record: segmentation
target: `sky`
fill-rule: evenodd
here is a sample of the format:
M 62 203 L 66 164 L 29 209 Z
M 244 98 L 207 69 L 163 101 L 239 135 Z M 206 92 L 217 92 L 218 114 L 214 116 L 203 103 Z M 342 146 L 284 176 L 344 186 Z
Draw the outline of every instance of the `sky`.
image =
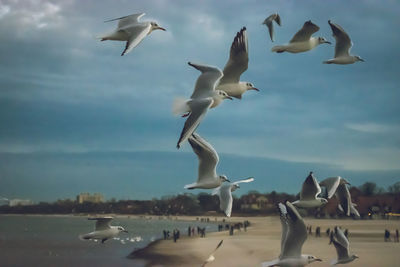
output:
M 399 19 L 400 3 L 393 0 L 367 1 L 169 1 L 165 0 L 133 1 L 66 0 L 60 1 L 34 0 L 0 0 L 0 197 L 25 198 L 48 201 L 75 196 L 80 192 L 101 192 L 106 198 L 141 199 L 184 193 L 183 186 L 197 179 L 197 160 L 188 143 L 183 144 L 179 151 L 175 147 L 185 120 L 172 115 L 172 102 L 177 97 L 190 97 L 199 72 L 186 64 L 190 61 L 223 67 L 228 59 L 229 49 L 235 35 L 243 26 L 247 27 L 249 42 L 249 67 L 240 80 L 252 82 L 261 92 L 249 91 L 241 100 L 227 101 L 209 112 L 197 130 L 200 135 L 211 143 L 220 155 L 219 173 L 228 175 L 233 180 L 254 175 L 255 182 L 244 185 L 238 195 L 251 190 L 297 193 L 309 171 L 313 170 L 318 179 L 341 175 L 357 185 L 370 180 L 386 187 L 400 180 L 400 78 L 399 74 L 400 51 Z M 335 43 L 328 23 L 329 19 L 343 27 L 349 34 L 354 44 L 351 52 L 362 57 L 365 61 L 346 66 L 321 64 L 334 56 L 334 45 L 324 44 L 309 52 L 296 54 L 270 52 L 272 45 L 287 43 L 306 20 L 311 20 L 321 28 L 314 36 L 322 36 Z M 117 23 L 105 20 L 145 11 L 144 21 L 155 21 L 168 31 L 154 31 L 134 50 L 121 58 L 125 43 L 109 41 L 101 42 L 96 38 L 114 29 Z M 281 15 L 282 27 L 275 25 L 275 43 L 270 41 L 266 27 L 260 23 L 275 11 Z

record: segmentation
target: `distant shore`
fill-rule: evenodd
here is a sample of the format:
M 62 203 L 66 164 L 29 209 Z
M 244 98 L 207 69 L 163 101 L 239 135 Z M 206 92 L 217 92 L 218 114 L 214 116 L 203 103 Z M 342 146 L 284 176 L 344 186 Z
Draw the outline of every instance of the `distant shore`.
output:
M 271 217 L 239 217 L 231 218 L 230 221 L 239 221 L 248 220 L 252 223 L 245 233 L 243 229 L 239 231 L 235 230 L 234 235 L 230 236 L 228 231 L 208 233 L 205 238 L 184 236 L 175 243 L 171 240 L 158 240 L 151 243 L 146 247 L 133 252 L 127 258 L 146 261 L 146 266 L 200 266 L 222 239 L 224 240 L 223 244 L 215 254 L 215 260 L 206 266 L 261 266 L 261 262 L 272 260 L 278 257 L 280 252 L 281 224 L 278 216 Z M 396 220 L 341 220 L 337 219 L 327 220 L 312 219 L 306 218 L 305 223 L 313 227 L 313 233 L 306 241 L 303 247 L 303 254 L 312 254 L 323 259 L 323 262 L 316 262 L 311 266 L 327 266 L 336 256 L 336 251 L 332 245 L 328 245 L 329 240 L 325 233 L 325 229 L 339 225 L 345 228 L 349 229 L 350 251 L 361 257 L 350 264 L 353 266 L 398 266 L 400 243 L 384 242 L 383 237 L 384 229 L 388 229 L 393 232 L 396 228 L 400 228 L 400 222 Z M 317 226 L 321 226 L 321 237 L 315 237 L 315 230 Z

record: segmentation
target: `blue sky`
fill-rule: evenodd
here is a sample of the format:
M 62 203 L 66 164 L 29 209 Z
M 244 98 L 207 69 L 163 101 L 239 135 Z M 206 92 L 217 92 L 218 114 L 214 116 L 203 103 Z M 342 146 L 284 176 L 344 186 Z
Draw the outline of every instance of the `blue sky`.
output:
M 0 1 L 0 158 L 0 196 L 49 200 L 73 196 L 82 191 L 101 192 L 108 198 L 147 198 L 183 192 L 182 186 L 197 179 L 197 162 L 188 144 L 184 144 L 181 150 L 174 148 L 185 120 L 171 114 L 171 105 L 174 97 L 189 97 L 199 72 L 187 65 L 188 60 L 222 67 L 226 64 L 232 39 L 243 25 L 248 28 L 250 57 L 249 68 L 242 76 L 242 80 L 251 82 L 262 91 L 247 93 L 242 100 L 227 101 L 217 108 L 210 111 L 198 129 L 198 133 L 208 140 L 220 154 L 219 172 L 228 174 L 233 178 L 254 175 L 257 181 L 242 188 L 243 193 L 251 189 L 267 192 L 273 190 L 296 193 L 310 169 L 314 169 L 318 178 L 341 175 L 359 184 L 368 180 L 387 186 L 400 179 L 399 58 L 400 37 L 398 33 L 400 5 L 398 1 L 124 1 Z M 331 58 L 334 52 L 334 45 L 322 45 L 309 53 L 295 54 L 276 54 L 269 52 L 272 45 L 266 27 L 261 24 L 265 17 L 274 12 L 281 14 L 282 27 L 275 27 L 275 44 L 286 43 L 307 19 L 321 27 L 315 36 L 322 36 L 333 42 L 328 18 L 342 26 L 350 35 L 354 44 L 352 51 L 367 61 L 346 66 L 323 65 L 322 61 Z M 141 20 L 155 20 L 168 31 L 155 31 L 128 55 L 120 56 L 125 45 L 121 42 L 100 42 L 96 36 L 114 29 L 115 23 L 103 23 L 104 20 L 140 12 L 147 13 Z

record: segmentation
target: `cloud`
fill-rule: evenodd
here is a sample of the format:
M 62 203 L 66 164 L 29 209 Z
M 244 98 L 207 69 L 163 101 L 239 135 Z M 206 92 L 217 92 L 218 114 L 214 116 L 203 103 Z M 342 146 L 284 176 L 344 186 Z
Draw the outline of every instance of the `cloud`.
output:
M 370 123 L 349 123 L 345 124 L 345 127 L 352 130 L 365 133 L 372 133 L 370 134 L 380 133 L 399 132 L 400 130 L 400 125 L 395 125 L 383 124 L 368 122 Z

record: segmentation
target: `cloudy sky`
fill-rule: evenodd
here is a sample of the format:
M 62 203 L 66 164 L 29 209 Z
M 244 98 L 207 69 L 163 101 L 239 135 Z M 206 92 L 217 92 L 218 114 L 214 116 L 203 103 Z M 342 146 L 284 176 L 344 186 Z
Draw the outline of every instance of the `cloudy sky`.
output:
M 386 186 L 400 180 L 400 80 L 399 71 L 400 49 L 399 21 L 400 3 L 394 0 L 378 1 L 186 1 L 154 0 L 150 1 L 0 0 L 0 196 L 50 200 L 75 196 L 80 191 L 101 192 L 107 197 L 142 199 L 183 192 L 183 185 L 195 181 L 197 173 L 196 158 L 187 143 L 178 152 L 175 146 L 185 119 L 172 116 L 171 105 L 175 97 L 189 97 L 199 72 L 187 65 L 188 60 L 223 67 L 227 60 L 230 46 L 237 31 L 244 26 L 248 28 L 250 57 L 249 68 L 240 79 L 252 82 L 261 92 L 248 92 L 242 100 L 227 101 L 209 112 L 197 131 L 212 144 L 220 154 L 219 172 L 228 174 L 232 179 L 254 175 L 257 181 L 241 190 L 278 191 L 297 192 L 310 169 L 314 170 L 318 178 L 341 175 L 358 184 L 370 180 Z M 342 26 L 350 35 L 354 44 L 352 51 L 367 61 L 346 66 L 323 65 L 322 61 L 331 58 L 334 52 L 334 45 L 322 45 L 310 52 L 298 54 L 275 54 L 269 51 L 273 44 L 269 39 L 266 27 L 260 24 L 272 12 L 280 12 L 283 27 L 275 27 L 276 44 L 287 42 L 306 20 L 311 20 L 321 28 L 316 34 L 334 42 L 328 22 L 328 18 Z M 125 44 L 121 42 L 100 42 L 96 37 L 114 29 L 116 22 L 103 23 L 108 19 L 141 12 L 147 13 L 141 20 L 155 20 L 168 31 L 155 31 L 130 53 L 121 57 Z

